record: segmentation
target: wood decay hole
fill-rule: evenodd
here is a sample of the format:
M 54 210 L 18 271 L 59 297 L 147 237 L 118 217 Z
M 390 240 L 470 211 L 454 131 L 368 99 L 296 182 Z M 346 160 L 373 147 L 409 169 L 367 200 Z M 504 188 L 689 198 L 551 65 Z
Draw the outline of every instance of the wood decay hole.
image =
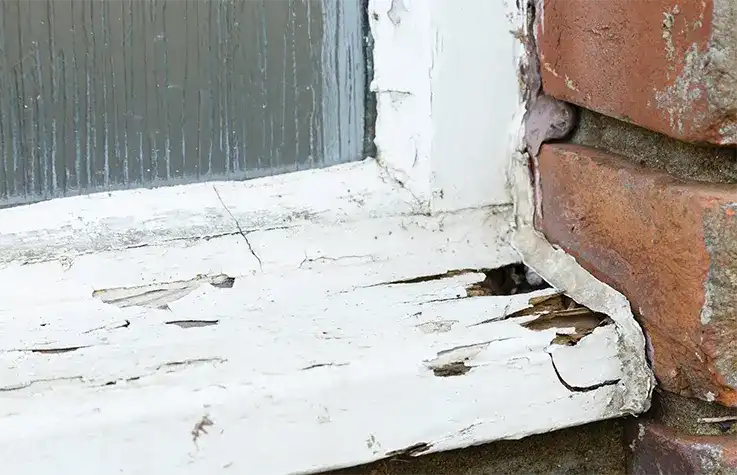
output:
M 487 276 L 483 281 L 473 284 L 466 289 L 467 297 L 486 296 L 502 296 L 533 292 L 552 287 L 533 270 L 522 263 L 515 263 L 492 269 L 485 269 L 481 271 Z
M 440 377 L 447 377 L 464 375 L 470 371 L 473 367 L 466 365 L 465 361 L 460 362 L 454 362 L 441 366 L 433 368 L 433 375 Z
M 586 336 L 592 333 L 595 329 L 613 323 L 607 315 L 592 310 L 579 304 L 561 292 L 548 295 L 529 298 L 530 307 L 518 311 L 506 316 L 505 319 L 529 316 L 537 317 L 520 325 L 534 331 L 540 331 L 557 328 L 563 329 L 568 328 L 573 328 L 573 332 L 557 332 L 551 343 L 566 346 L 574 346 Z
M 504 296 L 528 293 L 552 287 L 533 270 L 522 263 L 514 263 L 495 268 L 467 269 L 455 269 L 442 273 L 397 280 L 375 284 L 367 287 L 391 285 L 413 284 L 446 279 L 468 274 L 476 274 L 481 273 L 485 274 L 485 278 L 480 282 L 473 284 L 466 289 L 466 297 L 487 296 Z M 465 298 L 459 294 L 458 298 Z
M 562 292 L 558 292 L 553 294 L 531 298 L 528 303 L 532 306 L 510 314 L 507 318 L 531 316 L 537 317 L 520 325 L 534 331 L 541 331 L 551 329 L 560 329 L 550 343 L 554 345 L 574 346 L 598 327 L 614 323 L 607 315 L 592 310 L 579 304 Z M 548 353 L 553 370 L 561 385 L 571 392 L 586 392 L 595 390 L 605 386 L 616 385 L 620 380 L 607 380 L 591 386 L 581 387 L 572 385 L 565 381 L 557 366 L 552 351 Z M 564 328 L 569 330 L 564 332 Z
M 561 292 L 529 298 L 529 307 L 504 316 L 508 319 L 523 317 L 535 317 L 519 325 L 531 330 L 540 331 L 552 329 L 558 329 L 550 344 L 566 346 L 574 346 L 597 328 L 614 323 L 607 315 L 592 310 L 577 303 L 572 299 Z M 448 361 L 440 364 L 436 361 L 430 363 L 434 376 L 443 377 L 461 376 L 472 370 L 474 366 L 467 364 L 493 341 L 480 344 L 446 350 L 438 353 L 438 359 L 445 356 L 453 355 Z M 580 391 L 593 389 L 571 387 L 561 379 L 553 360 L 554 369 L 564 385 L 571 390 Z M 501 320 L 493 319 L 480 324 Z M 607 382 L 602 385 L 611 383 Z

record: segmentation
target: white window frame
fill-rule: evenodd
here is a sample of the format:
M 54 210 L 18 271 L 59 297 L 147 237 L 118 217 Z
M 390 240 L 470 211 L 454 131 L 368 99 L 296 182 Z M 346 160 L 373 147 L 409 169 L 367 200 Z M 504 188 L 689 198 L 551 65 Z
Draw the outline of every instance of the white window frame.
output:
M 519 130 L 517 79 L 509 20 L 524 22 L 510 7 L 489 0 L 371 0 L 368 14 L 374 42 L 374 79 L 370 86 L 377 96 L 376 159 L 240 182 L 214 182 L 68 197 L 0 211 L 0 326 L 5 373 L 0 388 L 0 453 L 8 473 L 114 473 L 211 474 L 225 468 L 259 474 L 311 473 L 402 454 L 416 455 L 531 434 L 644 410 L 652 383 L 644 360 L 644 341 L 622 296 L 590 277 L 571 259 L 551 247 L 529 227 L 525 168 L 509 137 Z M 523 259 L 579 302 L 608 313 L 617 324 L 598 329 L 575 347 L 555 349 L 556 366 L 550 341 L 557 329 L 533 332 L 504 316 L 527 305 L 529 295 L 465 298 L 465 287 L 484 278 L 479 270 Z M 435 366 L 466 361 L 474 370 L 456 377 L 437 377 Z M 223 274 L 237 279 L 230 290 L 210 286 Z M 513 155 L 511 179 L 505 173 Z

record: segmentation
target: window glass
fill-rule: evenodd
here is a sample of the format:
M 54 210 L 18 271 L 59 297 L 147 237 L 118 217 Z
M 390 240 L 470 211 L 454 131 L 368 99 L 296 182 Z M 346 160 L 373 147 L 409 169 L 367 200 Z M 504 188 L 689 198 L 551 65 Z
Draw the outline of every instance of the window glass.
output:
M 335 164 L 363 158 L 366 69 L 362 0 L 5 0 L 0 5 L 0 207 L 71 195 L 123 188 L 146 187 L 219 179 L 238 180 Z

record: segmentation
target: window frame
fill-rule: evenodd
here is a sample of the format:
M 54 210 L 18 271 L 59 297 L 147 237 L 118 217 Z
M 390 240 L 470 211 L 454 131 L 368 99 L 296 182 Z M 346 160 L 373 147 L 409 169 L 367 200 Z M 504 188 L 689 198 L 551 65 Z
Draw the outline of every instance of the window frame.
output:
M 56 199 L 0 210 L 0 265 L 19 260 L 25 263 L 179 239 L 203 238 L 232 231 L 236 220 L 245 232 L 295 222 L 295 217 L 310 216 L 330 225 L 368 217 L 445 212 L 512 203 L 502 166 L 507 154 L 507 129 L 487 131 L 489 125 L 508 124 L 516 107 L 516 95 L 498 95 L 498 91 L 513 91 L 517 86 L 511 59 L 494 64 L 478 61 L 469 73 L 459 78 L 458 71 L 468 67 L 469 56 L 512 54 L 512 39 L 505 37 L 489 44 L 489 34 L 479 28 L 458 31 L 461 16 L 474 9 L 489 19 L 502 8 L 469 3 L 472 8 L 450 11 L 434 1 L 425 5 L 407 0 L 371 0 L 369 20 L 373 41 L 374 76 L 370 88 L 376 95 L 377 114 L 375 133 L 379 156 L 323 168 L 237 182 L 219 181 L 145 189 L 122 190 Z

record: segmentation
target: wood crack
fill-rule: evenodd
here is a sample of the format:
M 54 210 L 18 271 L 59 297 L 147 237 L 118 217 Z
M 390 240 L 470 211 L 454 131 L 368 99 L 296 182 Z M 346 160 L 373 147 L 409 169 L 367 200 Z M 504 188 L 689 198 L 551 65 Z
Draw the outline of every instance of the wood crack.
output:
M 415 457 L 422 454 L 426 452 L 432 448 L 432 443 L 420 442 L 407 447 L 406 448 L 390 451 L 385 454 L 386 457 L 391 457 L 410 456 Z
M 447 279 L 463 275 L 478 273 L 484 273 L 484 269 L 456 269 L 447 271 L 447 272 L 416 277 L 383 282 L 360 287 L 363 288 L 367 288 L 392 285 L 413 284 Z
M 466 288 L 466 296 L 459 296 L 455 298 L 437 299 L 432 301 L 434 302 L 468 297 L 513 295 L 532 292 L 550 287 L 550 285 L 541 278 L 531 269 L 524 264 L 518 262 L 495 268 L 479 268 L 475 269 L 467 268 L 449 270 L 445 272 L 372 284 L 360 288 L 367 288 L 380 286 L 414 284 L 442 280 L 470 274 L 484 274 L 484 279 L 471 285 Z
M 605 380 L 605 381 L 592 385 L 588 386 L 575 386 L 570 384 L 566 382 L 560 373 L 555 363 L 554 356 L 550 351 L 546 351 L 550 359 L 552 367 L 556 376 L 561 384 L 568 390 L 572 392 L 588 392 L 596 390 L 603 387 L 617 385 L 620 381 L 620 379 Z
M 334 363 L 330 362 L 328 363 L 318 363 L 306 366 L 306 367 L 301 368 L 302 371 L 325 367 L 339 367 L 346 366 L 350 363 Z
M 64 381 L 83 381 L 83 376 L 75 376 L 73 377 L 45 378 L 41 379 L 32 380 L 28 382 L 8 386 L 0 387 L 0 392 L 8 392 L 26 389 L 34 385 L 42 383 L 50 383 Z
M 198 328 L 216 325 L 219 323 L 219 320 L 173 320 L 171 321 L 166 321 L 165 324 L 170 325 L 174 325 L 184 329 L 194 328 Z
M 389 180 L 408 193 L 415 201 L 417 205 L 415 212 L 416 214 L 429 216 L 430 214 L 428 201 L 420 199 L 408 185 L 405 181 L 396 176 L 399 172 L 395 171 L 379 158 L 375 158 L 374 161 L 381 171 L 388 176 Z
M 234 223 L 238 231 L 245 241 L 249 250 L 252 255 L 258 262 L 260 268 L 263 272 L 263 267 L 262 262 L 260 258 L 256 253 L 249 240 L 247 236 L 248 233 L 243 230 L 239 222 L 227 206 L 223 200 L 217 188 L 213 184 L 213 189 L 216 194 L 218 199 L 226 212 L 230 217 Z

